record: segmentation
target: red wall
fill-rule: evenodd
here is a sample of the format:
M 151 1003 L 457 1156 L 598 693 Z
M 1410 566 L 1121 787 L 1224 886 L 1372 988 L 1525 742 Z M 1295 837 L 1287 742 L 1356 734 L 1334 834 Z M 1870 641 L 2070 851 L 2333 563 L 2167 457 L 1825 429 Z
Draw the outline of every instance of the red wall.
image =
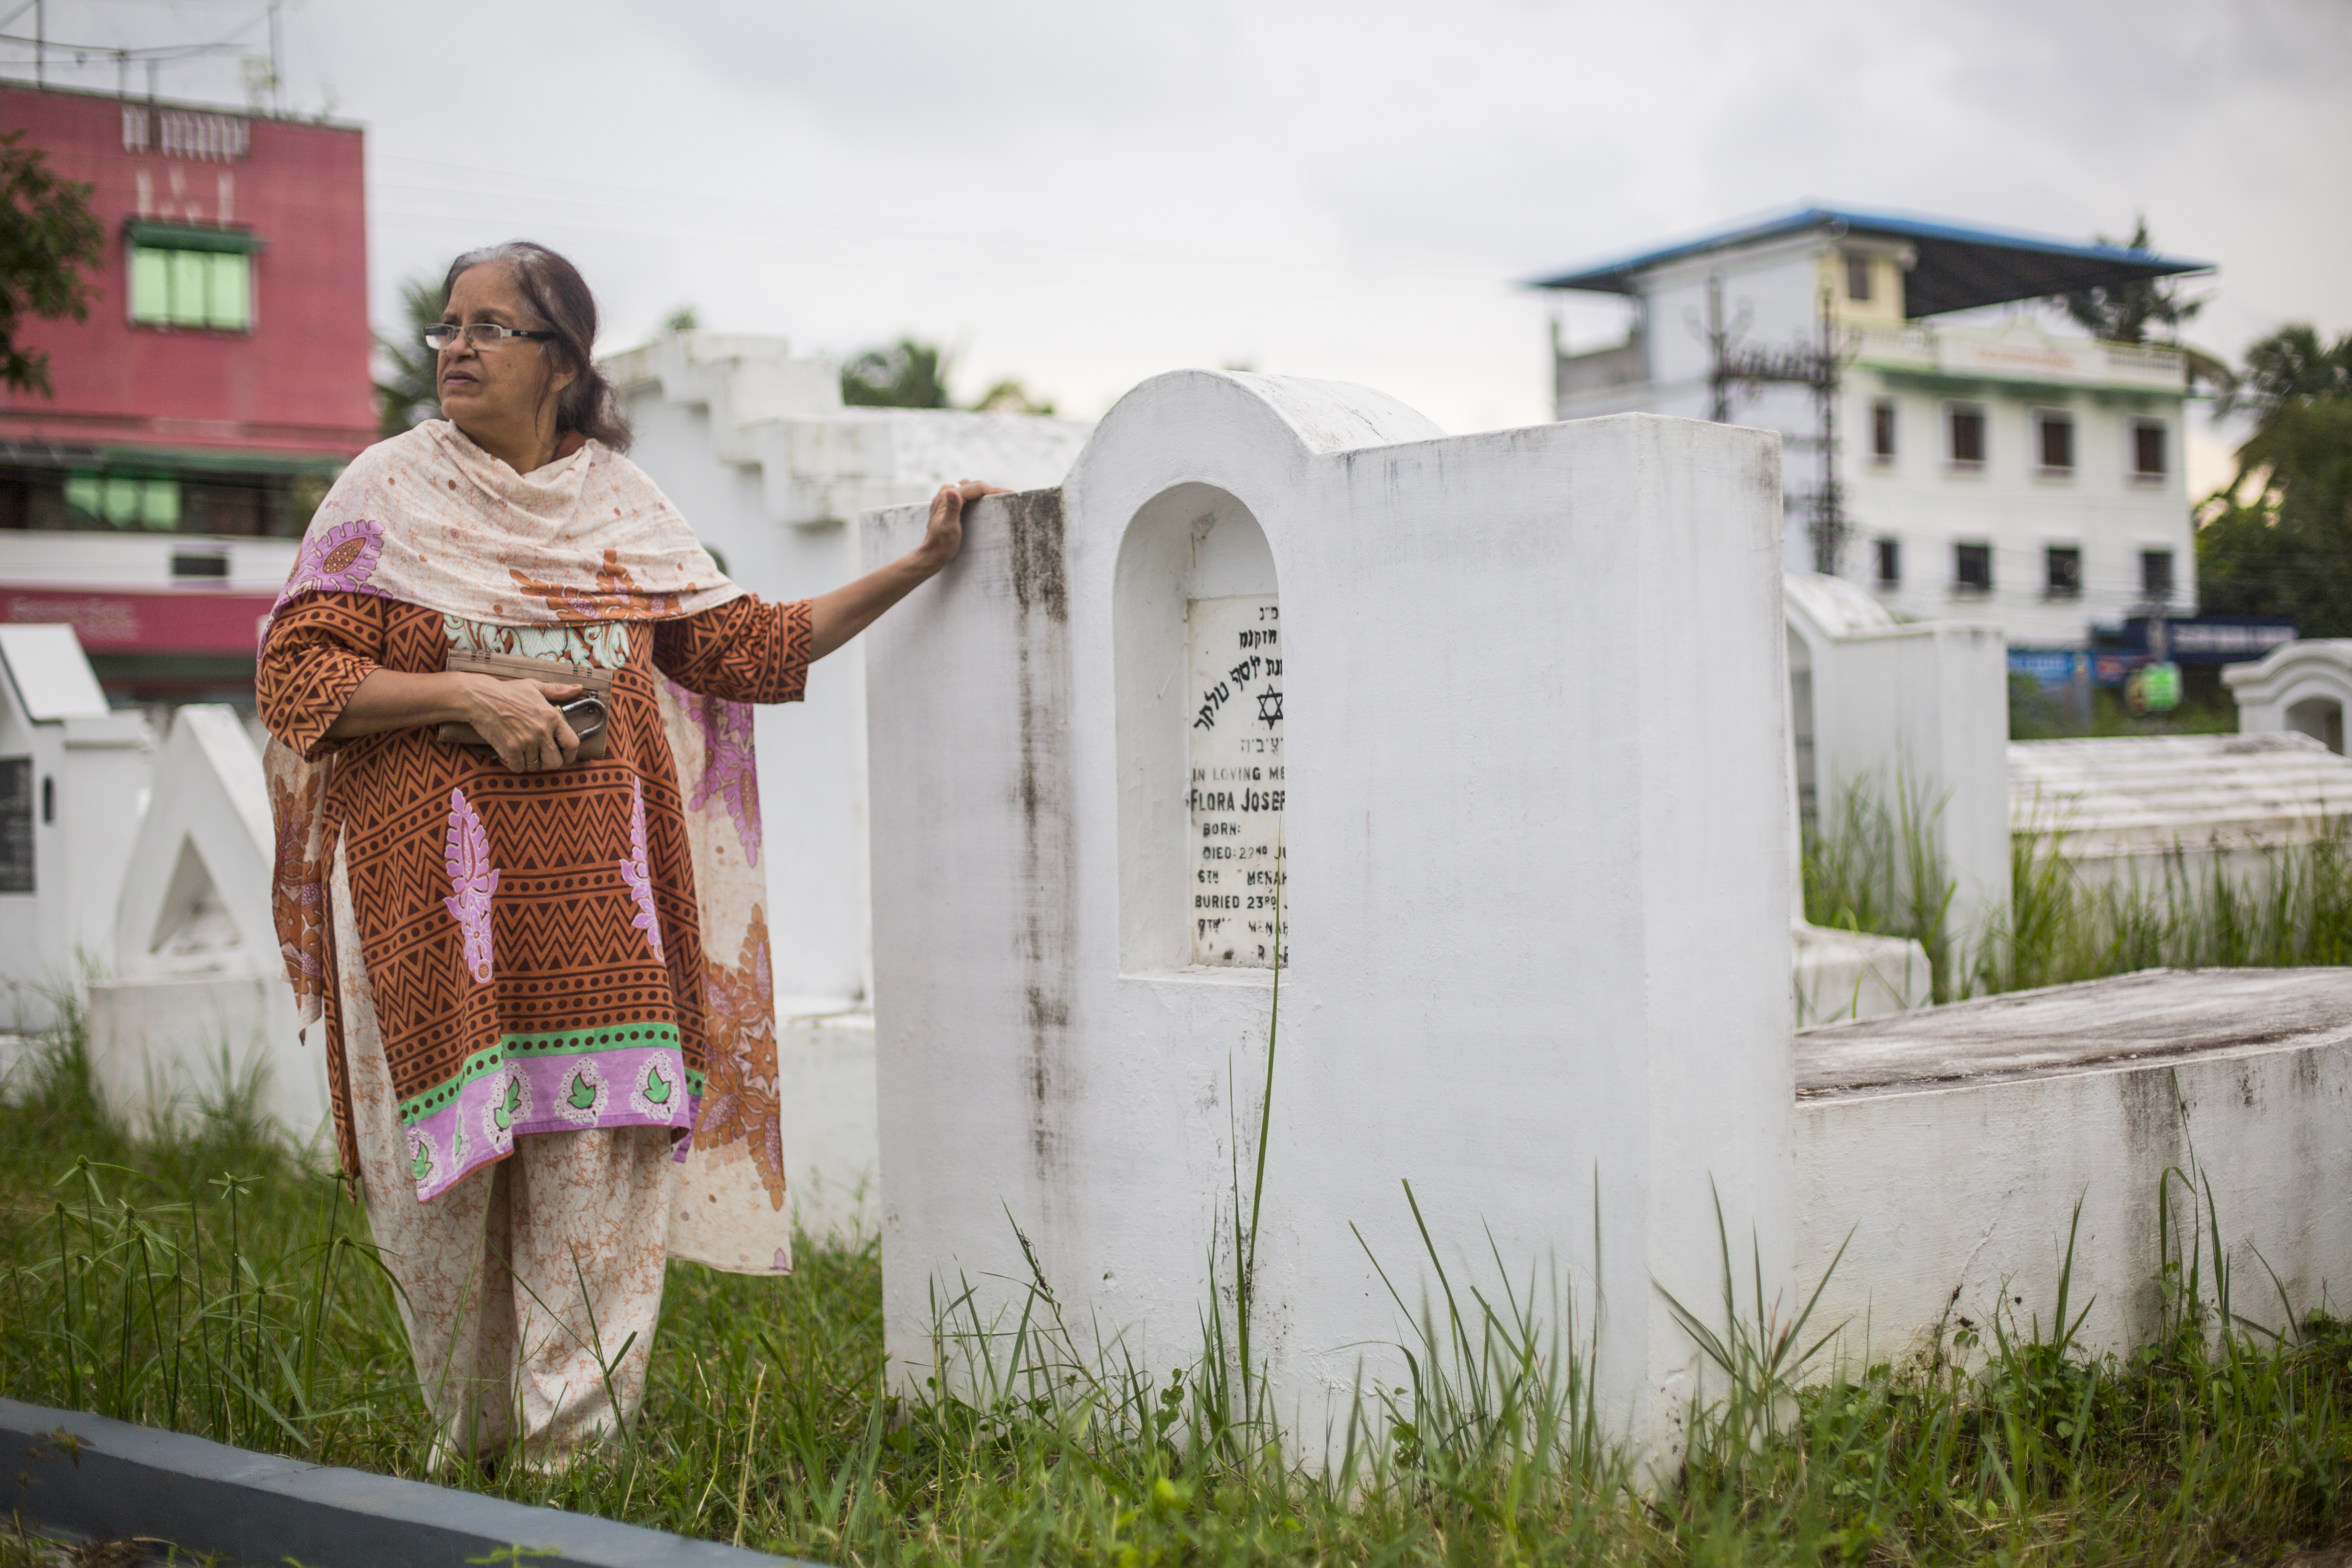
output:
M 48 352 L 54 397 L 0 390 L 0 439 L 84 446 L 137 445 L 325 455 L 352 455 L 375 438 L 367 311 L 362 133 L 355 127 L 246 116 L 247 153 L 226 161 L 124 150 L 124 101 L 116 97 L 0 86 L 0 131 L 21 130 L 58 174 L 96 186 L 90 205 L 105 228 L 104 260 L 90 281 L 87 322 L 21 321 L 19 342 Z M 148 217 L 250 230 L 268 243 L 254 259 L 253 328 L 245 333 L 130 324 L 124 222 L 141 215 L 140 174 L 148 176 Z

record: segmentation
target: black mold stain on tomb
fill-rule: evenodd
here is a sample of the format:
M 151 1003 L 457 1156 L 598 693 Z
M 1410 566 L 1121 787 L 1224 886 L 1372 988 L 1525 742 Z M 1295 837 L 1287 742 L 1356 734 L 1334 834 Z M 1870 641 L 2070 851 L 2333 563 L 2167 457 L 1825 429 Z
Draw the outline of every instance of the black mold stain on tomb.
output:
M 1029 1103 L 1029 1140 L 1040 1199 L 1051 1211 L 1065 1160 L 1068 1109 L 1076 1095 L 1068 1069 L 1067 1032 L 1070 1027 L 1075 875 L 1067 727 L 1070 689 L 1065 524 L 1060 490 L 1048 489 L 1003 498 L 1011 584 L 1019 614 L 1017 653 L 1018 798 L 1022 825 L 1017 951 L 1025 973 L 1024 1088 Z
M 1012 554 L 1013 582 L 1016 599 L 1024 613 L 1042 611 L 1054 622 L 1066 625 L 1067 617 L 1064 516 L 1059 489 L 1023 492 L 1004 499 L 1013 542 Z

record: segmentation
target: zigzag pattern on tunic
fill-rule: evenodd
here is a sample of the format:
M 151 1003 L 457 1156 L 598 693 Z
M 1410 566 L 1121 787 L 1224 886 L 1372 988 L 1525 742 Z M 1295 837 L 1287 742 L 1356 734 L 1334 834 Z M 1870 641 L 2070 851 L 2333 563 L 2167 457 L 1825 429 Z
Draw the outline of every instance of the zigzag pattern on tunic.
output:
M 606 758 L 548 773 L 516 775 L 488 755 L 412 729 L 336 742 L 325 734 L 360 681 L 375 668 L 429 672 L 443 669 L 453 636 L 443 613 L 362 594 L 312 593 L 279 612 L 257 685 L 265 718 L 292 751 L 330 760 L 322 821 L 343 840 L 352 902 L 394 1088 L 405 1110 L 496 1070 L 510 1042 L 657 1027 L 671 1031 L 692 1094 L 705 1086 L 709 985 L 685 805 L 656 697 L 656 670 L 690 689 L 730 701 L 790 700 L 803 694 L 810 633 L 808 605 L 769 605 L 745 596 L 634 638 L 614 679 Z M 495 963 L 488 982 L 476 979 L 450 901 L 453 794 L 478 817 L 497 877 L 486 916 Z M 358 1169 L 340 1044 L 338 987 L 326 984 L 331 1089 L 345 1169 Z M 644 873 L 663 942 L 650 949 L 625 865 L 639 857 L 635 816 L 641 800 Z M 726 1025 L 733 1036 L 748 997 L 730 996 Z M 485 1148 L 448 1152 L 462 1164 L 491 1153 Z M 463 1173 L 436 1166 L 433 1191 Z M 756 946 L 764 971 L 765 930 Z M 760 1155 L 770 1139 L 751 1135 Z

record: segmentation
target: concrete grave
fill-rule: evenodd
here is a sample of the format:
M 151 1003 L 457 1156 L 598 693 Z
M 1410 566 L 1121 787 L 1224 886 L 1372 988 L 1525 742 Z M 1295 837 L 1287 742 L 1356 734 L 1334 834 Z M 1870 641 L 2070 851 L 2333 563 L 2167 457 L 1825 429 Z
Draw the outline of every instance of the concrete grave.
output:
M 38 1030 L 54 1021 L 52 996 L 77 991 L 90 970 L 106 968 L 112 957 L 112 915 L 151 772 L 152 739 L 142 715 L 111 712 L 71 626 L 22 624 L 0 626 L 0 1030 Z
M 1985 1326 L 2005 1309 L 2018 1324 L 2051 1323 L 2072 1237 L 2071 1308 L 2086 1312 L 2080 1343 L 2095 1354 L 2147 1342 L 2161 1326 L 2159 1190 L 2170 1182 L 2171 1256 L 2185 1262 L 2210 1186 L 2238 1315 L 2271 1329 L 2322 1304 L 2340 1313 L 2352 1284 L 2352 970 L 2151 972 L 1800 1033 L 1796 1046 L 1798 1277 L 1807 1289 L 1828 1272 L 1817 1328 L 1842 1327 L 1843 1352 L 1857 1364 L 1902 1357 L 1936 1327 Z
M 771 600 L 810 596 L 840 586 L 860 570 L 846 520 L 867 509 L 925 500 L 942 482 L 971 477 L 1021 489 L 1058 484 L 1085 439 L 1088 424 L 1041 416 L 844 406 L 837 364 L 824 356 L 793 354 L 783 338 L 689 331 L 604 361 L 635 427 L 633 453 L 739 581 Z M 874 1079 L 863 640 L 833 654 L 814 674 L 803 704 L 756 711 L 766 865 L 789 1183 L 799 1221 L 817 1232 L 869 1233 L 877 1222 L 878 1152 Z
M 89 1047 L 93 1071 L 110 1105 L 135 1121 L 172 1117 L 251 1074 L 263 1082 L 257 1107 L 299 1140 L 319 1134 L 329 1112 L 321 1044 L 301 1045 L 271 914 L 274 835 L 261 762 L 233 710 L 217 704 L 179 708 L 158 765 L 152 800 L 137 834 L 116 917 L 117 975 L 89 985 Z
M 2299 639 L 2278 646 L 2259 661 L 2225 666 L 2221 676 L 2237 705 L 2242 733 L 2299 732 L 2313 738 L 2338 755 L 2345 753 L 2345 715 L 2352 704 L 2352 639 Z
M 1866 591 L 1834 577 L 1792 573 L 1785 579 L 1791 711 L 1800 808 L 1809 829 L 1835 832 L 1850 791 L 1895 815 L 1910 812 L 1954 885 L 1946 929 L 1956 935 L 1978 932 L 2008 909 L 2011 880 L 2006 642 L 1995 626 L 1952 622 L 1900 623 Z
M 972 1290 L 982 1318 L 1018 1316 L 1033 1257 L 1071 1331 L 1159 1370 L 1196 1362 L 1206 1312 L 1230 1310 L 1235 1235 L 1272 1082 L 1254 1320 L 1281 1418 L 1310 1458 L 1343 1418 L 1360 1380 L 1398 1381 L 1403 1321 L 1373 1264 L 1411 1294 L 1434 1286 L 1401 1182 L 1409 1181 L 1457 1287 L 1495 1268 L 1549 1271 L 1598 1336 L 1595 1376 L 1609 1426 L 1664 1453 L 1703 1370 L 1659 1292 L 1706 1302 L 1721 1290 L 1717 1206 L 1740 1250 L 1754 1237 L 1768 1295 L 1790 1279 L 1790 833 L 1777 443 L 1770 434 L 1640 415 L 1447 439 L 1418 414 L 1362 387 L 1187 371 L 1147 381 L 1104 418 L 1062 488 L 978 506 L 961 559 L 866 636 L 887 1330 L 894 1378 L 918 1387 L 934 1359 L 933 1291 Z M 908 549 L 922 521 L 910 507 L 864 520 L 866 560 Z M 1279 1043 L 1266 1055 L 1281 951 Z
M 634 458 L 668 495 L 736 580 L 771 600 L 810 596 L 839 586 L 857 573 L 845 521 L 865 510 L 925 500 L 941 482 L 976 477 L 1019 489 L 1059 483 L 1086 437 L 1086 423 L 1034 416 L 844 406 L 836 364 L 823 356 L 793 356 L 783 338 L 686 331 L 604 361 L 635 426 Z M 854 640 L 815 670 L 803 705 L 758 710 L 755 741 L 771 764 L 761 771 L 762 844 L 772 890 L 769 913 L 780 1014 L 835 1012 L 868 996 L 871 962 L 866 879 L 863 643 Z
M 2090 887 L 2122 886 L 2160 892 L 2172 877 L 2194 893 L 2208 887 L 2214 870 L 2256 889 L 2266 886 L 2273 856 L 2330 835 L 2352 805 L 2352 762 L 2329 752 L 2320 741 L 2292 730 L 2248 734 L 2123 737 L 2014 742 L 2008 747 L 2013 831 L 2039 836 Z

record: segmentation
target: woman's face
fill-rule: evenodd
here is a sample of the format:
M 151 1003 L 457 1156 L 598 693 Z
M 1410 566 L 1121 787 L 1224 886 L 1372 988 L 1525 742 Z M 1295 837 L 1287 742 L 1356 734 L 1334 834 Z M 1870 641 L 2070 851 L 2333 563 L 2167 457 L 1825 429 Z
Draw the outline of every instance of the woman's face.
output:
M 554 370 L 548 342 L 511 337 L 478 351 L 461 337 L 437 353 L 436 381 L 444 413 L 470 434 L 478 431 L 503 436 L 536 430 L 543 414 L 551 429 L 555 399 L 575 378 L 572 372 Z M 487 321 L 519 330 L 545 330 L 549 325 L 529 310 L 516 288 L 509 267 L 492 262 L 467 269 L 453 285 L 442 320 L 463 325 Z

